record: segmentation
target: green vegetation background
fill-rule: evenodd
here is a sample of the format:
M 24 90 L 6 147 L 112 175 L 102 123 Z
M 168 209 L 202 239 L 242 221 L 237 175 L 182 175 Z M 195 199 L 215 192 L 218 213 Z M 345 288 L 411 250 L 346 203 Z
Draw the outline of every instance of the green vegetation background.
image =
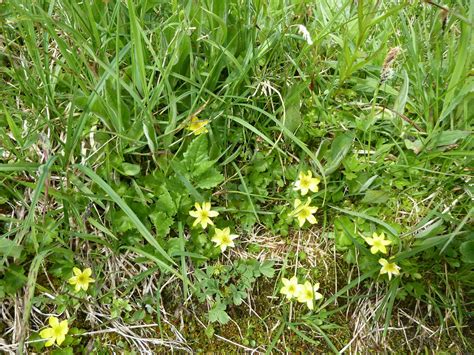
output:
M 0 347 L 7 352 L 27 348 L 44 351 L 38 333 L 51 313 L 69 320 L 71 329 L 63 346 L 54 352 L 104 351 L 108 346 L 119 352 L 148 349 L 240 350 L 320 351 L 417 350 L 472 351 L 474 237 L 472 229 L 472 123 L 474 78 L 472 64 L 474 1 L 335 1 L 276 0 L 168 1 L 69 0 L 5 1 L 0 3 L 0 297 L 2 304 Z M 317 208 L 318 226 L 300 229 L 290 214 L 297 195 L 292 186 L 300 171 L 310 170 L 321 178 L 320 190 L 311 199 Z M 211 201 L 220 214 L 214 223 L 238 232 L 237 247 L 223 254 L 211 243 L 212 232 L 193 227 L 189 212 L 196 202 Z M 280 278 L 293 275 L 297 266 L 297 276 L 319 282 L 324 299 L 312 313 L 279 297 Z M 378 275 L 380 267 L 362 237 L 383 231 L 392 242 L 391 251 L 403 274 L 391 280 Z M 96 283 L 86 292 L 76 294 L 67 282 L 74 266 L 92 268 Z M 196 137 L 188 128 L 192 117 L 207 121 L 208 132 Z M 313 41 L 304 38 L 299 25 L 305 25 Z M 399 54 L 392 60 L 386 57 L 391 51 Z M 367 325 L 361 331 L 355 318 Z

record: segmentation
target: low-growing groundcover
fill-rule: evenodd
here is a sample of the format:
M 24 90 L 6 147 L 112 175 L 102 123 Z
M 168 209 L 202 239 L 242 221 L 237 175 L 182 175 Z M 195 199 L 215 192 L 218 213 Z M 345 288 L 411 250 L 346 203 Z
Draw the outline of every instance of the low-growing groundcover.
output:
M 472 352 L 474 261 L 472 159 L 473 76 L 472 57 L 474 1 L 230 0 L 64 0 L 4 1 L 0 1 L 0 297 L 1 301 L 0 348 L 5 353 L 139 353 L 173 351 L 270 352 Z

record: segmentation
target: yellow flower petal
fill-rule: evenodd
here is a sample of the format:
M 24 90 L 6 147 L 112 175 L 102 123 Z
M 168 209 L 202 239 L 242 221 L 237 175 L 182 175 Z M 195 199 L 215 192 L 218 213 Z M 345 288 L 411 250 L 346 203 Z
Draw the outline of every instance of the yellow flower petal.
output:
M 65 338 L 65 335 L 58 335 L 60 336 L 56 337 L 56 341 L 58 345 L 60 345 L 64 342 Z
M 51 316 L 48 321 L 50 326 L 53 327 L 53 328 L 58 326 L 59 325 L 59 321 L 58 318 Z
M 312 215 L 311 215 L 307 217 L 308 222 L 311 224 L 316 224 L 317 222 L 316 218 Z
M 71 284 L 76 284 L 77 282 L 77 276 L 72 276 L 74 277 L 72 277 L 67 281 Z
M 53 329 L 51 328 L 45 328 L 39 332 L 40 337 L 44 339 L 48 339 L 52 337 L 53 335 Z
M 68 321 L 66 320 L 64 320 L 60 322 L 59 326 L 63 332 L 67 333 L 69 329 L 68 326 Z
M 304 224 L 306 220 L 304 217 L 301 217 L 299 216 L 297 217 L 299 222 L 299 225 L 301 228 Z
M 219 212 L 215 211 L 209 211 L 208 214 L 209 217 L 215 217 L 219 215 Z

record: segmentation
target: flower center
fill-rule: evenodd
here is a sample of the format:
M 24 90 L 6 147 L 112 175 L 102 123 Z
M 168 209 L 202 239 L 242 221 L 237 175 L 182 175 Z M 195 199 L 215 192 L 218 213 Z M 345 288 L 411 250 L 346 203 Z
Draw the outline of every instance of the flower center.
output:
M 208 212 L 209 211 L 202 210 L 200 214 L 201 219 L 207 219 L 209 215 Z
M 300 185 L 305 188 L 309 187 L 310 183 L 310 179 L 306 177 L 304 179 L 303 177 L 300 181 Z
M 222 238 L 222 244 L 226 245 L 230 244 L 231 241 L 230 236 L 224 235 Z
M 376 240 L 373 242 L 373 246 L 377 247 L 378 248 L 384 247 L 383 246 L 383 244 L 381 240 Z
M 288 290 L 290 293 L 294 293 L 295 291 L 296 290 L 294 285 L 290 285 L 288 288 Z
M 82 274 L 79 276 L 78 277 L 78 282 L 81 283 L 86 283 L 88 282 L 87 277 L 86 275 Z
M 312 299 L 313 297 L 313 292 L 310 290 L 306 290 L 305 293 L 307 299 Z
M 62 335 L 62 329 L 59 327 L 54 327 L 53 330 L 54 337 L 58 337 Z
M 300 215 L 302 218 L 306 218 L 310 216 L 311 214 L 310 210 L 308 208 L 304 208 L 300 211 Z

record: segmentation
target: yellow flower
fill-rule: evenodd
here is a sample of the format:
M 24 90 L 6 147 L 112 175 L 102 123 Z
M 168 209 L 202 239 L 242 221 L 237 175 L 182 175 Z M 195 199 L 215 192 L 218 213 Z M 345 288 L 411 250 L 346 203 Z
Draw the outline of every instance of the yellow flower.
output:
M 320 183 L 320 179 L 318 178 L 314 178 L 312 177 L 312 173 L 309 169 L 305 175 L 304 172 L 300 172 L 299 175 L 299 180 L 296 181 L 294 185 L 294 190 L 296 191 L 300 190 L 302 196 L 305 196 L 308 192 L 310 190 L 313 192 L 318 192 L 319 190 L 318 184 Z
M 310 206 L 311 200 L 312 199 L 308 198 L 306 203 L 303 204 L 299 199 L 295 199 L 294 204 L 294 206 L 295 210 L 289 215 L 294 216 L 299 220 L 299 225 L 301 228 L 304 224 L 306 220 L 307 221 L 311 224 L 313 224 L 317 223 L 317 222 L 316 218 L 312 215 L 317 211 L 317 207 Z
M 75 285 L 75 290 L 76 292 L 80 291 L 81 287 L 86 292 L 89 286 L 89 283 L 93 283 L 96 281 L 90 277 L 93 271 L 89 268 L 87 268 L 82 271 L 78 268 L 74 266 L 73 271 L 73 272 L 75 276 L 71 277 L 68 281 L 71 285 Z
M 197 224 L 201 224 L 202 228 L 205 229 L 209 223 L 209 225 L 214 225 L 214 224 L 210 218 L 218 216 L 220 214 L 216 211 L 211 211 L 211 203 L 209 202 L 204 202 L 201 207 L 200 203 L 195 203 L 195 205 L 196 211 L 190 211 L 189 214 L 196 219 L 193 224 L 193 227 L 197 225 Z
M 230 228 L 227 227 L 222 230 L 217 228 L 215 228 L 215 233 L 214 237 L 211 239 L 215 244 L 216 242 L 216 247 L 220 247 L 222 253 L 223 252 L 228 248 L 226 247 L 234 247 L 235 245 L 233 241 L 235 239 L 239 236 L 238 235 L 232 234 L 230 234 Z
M 59 322 L 58 318 L 54 317 L 49 317 L 49 323 L 50 327 L 44 329 L 39 333 L 40 337 L 44 339 L 49 339 L 45 344 L 46 347 L 52 346 L 56 342 L 60 346 L 65 339 L 65 337 L 69 330 L 68 325 L 68 321 L 66 320 Z
M 321 294 L 317 292 L 319 288 L 319 283 L 317 283 L 313 286 L 309 281 L 307 281 L 302 285 L 300 285 L 300 288 L 297 297 L 298 302 L 306 303 L 309 309 L 313 310 L 314 306 L 313 302 L 314 300 L 318 300 L 323 298 L 322 294 Z
M 279 292 L 286 296 L 287 299 L 291 299 L 297 297 L 301 287 L 301 285 L 299 284 L 296 276 L 294 276 L 290 279 L 282 278 L 283 286 Z
M 205 127 L 209 122 L 209 120 L 200 120 L 196 117 L 195 116 L 191 118 L 191 122 L 189 124 L 187 128 L 187 130 L 192 131 L 194 135 L 199 136 L 197 135 L 203 134 L 208 132 L 207 128 Z
M 388 274 L 389 280 L 391 280 L 392 274 L 395 275 L 399 275 L 400 273 L 400 267 L 394 263 L 391 263 L 386 260 L 387 259 L 381 258 L 379 260 L 379 264 L 383 266 L 382 267 L 380 271 L 380 274 Z
M 380 251 L 381 253 L 386 254 L 387 250 L 386 246 L 390 245 L 392 241 L 385 239 L 385 236 L 383 232 L 379 235 L 377 235 L 374 231 L 372 238 L 365 238 L 365 241 L 371 246 L 370 250 L 372 254 L 375 254 Z

